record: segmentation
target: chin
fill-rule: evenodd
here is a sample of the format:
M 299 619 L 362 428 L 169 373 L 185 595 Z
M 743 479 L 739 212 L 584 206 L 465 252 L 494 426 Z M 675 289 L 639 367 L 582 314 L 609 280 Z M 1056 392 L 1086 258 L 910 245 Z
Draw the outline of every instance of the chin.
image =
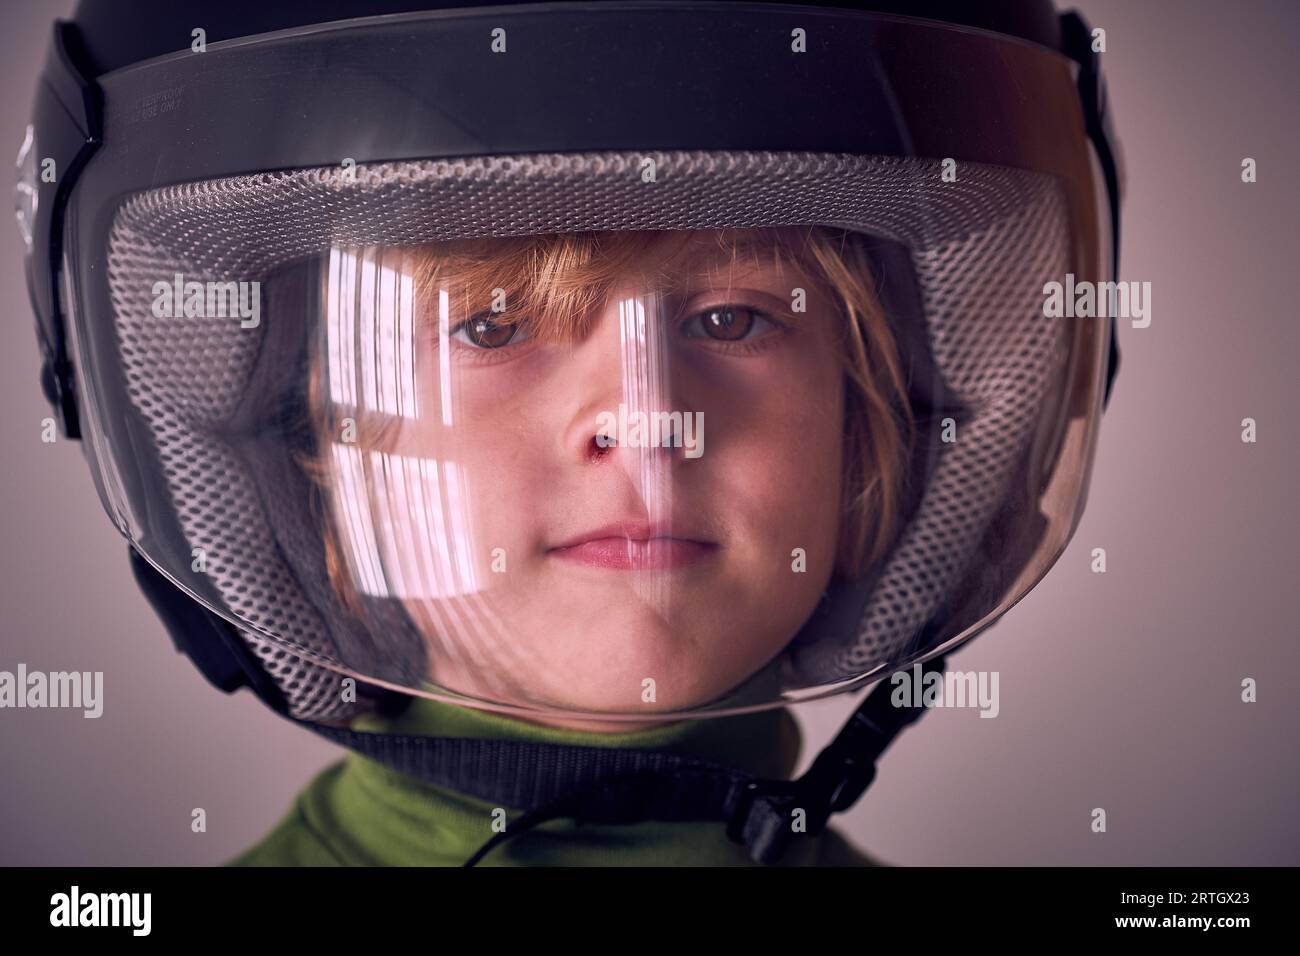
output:
M 568 663 L 554 669 L 547 698 L 563 708 L 593 712 L 627 714 L 656 714 L 701 705 L 721 696 L 744 679 L 742 674 L 734 677 L 720 671 L 720 663 L 704 652 L 718 649 L 727 638 L 700 628 L 673 627 L 652 612 L 614 613 L 581 630 L 559 658 Z

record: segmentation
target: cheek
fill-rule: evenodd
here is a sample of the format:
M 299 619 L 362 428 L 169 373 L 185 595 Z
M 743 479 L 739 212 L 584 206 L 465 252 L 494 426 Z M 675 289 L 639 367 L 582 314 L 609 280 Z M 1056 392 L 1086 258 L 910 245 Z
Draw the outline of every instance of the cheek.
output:
M 810 571 L 831 558 L 839 523 L 843 462 L 843 374 L 829 349 L 779 355 L 714 381 L 708 403 L 719 423 L 703 458 L 715 455 L 707 479 L 718 491 L 712 495 L 735 535 L 762 549 L 780 552 L 783 567 L 793 547 L 803 548 L 808 555 Z
M 446 534 L 454 517 L 460 520 L 454 541 L 447 542 L 472 557 L 479 566 L 492 562 L 495 549 L 503 549 L 512 567 L 536 546 L 536 526 L 531 517 L 537 515 L 548 487 L 553 487 L 553 439 L 534 425 L 538 407 L 527 382 L 514 381 L 491 370 L 458 371 L 453 365 L 451 386 L 444 390 L 435 369 L 426 369 L 420 384 L 420 417 L 403 424 L 397 450 L 454 477 L 437 489 L 437 506 L 446 519 L 439 525 Z M 487 576 L 485 582 L 499 583 L 497 576 Z

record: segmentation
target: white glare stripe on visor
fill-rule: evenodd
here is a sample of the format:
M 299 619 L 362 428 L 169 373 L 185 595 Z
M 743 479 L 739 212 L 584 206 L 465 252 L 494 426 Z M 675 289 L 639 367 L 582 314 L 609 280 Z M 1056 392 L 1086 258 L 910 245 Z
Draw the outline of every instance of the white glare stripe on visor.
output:
M 330 250 L 326 310 L 330 397 L 336 405 L 415 419 L 419 413 L 414 377 L 414 277 L 406 271 L 378 264 L 375 258 L 383 250 L 367 249 L 359 261 L 357 254 L 335 247 Z M 357 394 L 358 377 L 361 385 L 360 403 Z
M 474 541 L 460 468 L 453 463 L 372 451 L 366 459 L 354 446 L 335 443 L 331 448 L 339 486 L 335 498 L 335 517 L 341 537 L 345 540 L 353 580 L 362 593 L 382 597 L 438 599 L 476 592 L 481 588 L 473 561 Z
M 618 307 L 624 409 L 628 419 L 634 420 L 643 412 L 647 421 L 657 421 L 653 413 L 664 406 L 664 398 L 670 391 L 663 351 L 664 322 L 662 296 L 651 294 L 619 300 Z M 628 463 L 634 486 L 646 509 L 650 523 L 670 519 L 672 512 L 670 458 L 659 449 L 656 435 L 649 435 L 633 449 L 619 451 L 631 459 Z M 646 573 L 639 569 L 634 574 L 634 589 L 646 604 L 665 614 L 669 599 L 667 575 Z M 629 557 L 638 546 L 628 540 Z M 652 314 L 647 323 L 647 310 Z
M 378 566 L 378 549 L 371 520 L 365 477 L 359 449 L 337 443 L 332 446 L 336 487 L 333 495 L 334 515 L 339 534 L 350 546 L 347 550 L 352 577 L 363 594 L 382 594 L 384 590 L 382 574 Z
M 452 405 L 449 330 L 449 316 L 450 310 L 448 289 L 442 288 L 439 292 L 439 333 L 440 391 L 442 422 L 445 427 L 452 426 Z
M 472 593 L 481 588 L 473 561 L 475 543 L 463 476 L 457 463 L 371 449 L 366 455 L 354 443 L 361 425 L 346 412 L 371 413 L 410 423 L 420 418 L 415 376 L 415 285 L 409 258 L 401 251 L 372 246 L 356 252 L 337 247 L 330 249 L 325 309 L 330 399 L 344 414 L 338 423 L 345 435 L 332 436 L 331 446 L 336 486 L 333 498 L 334 517 L 353 585 L 363 594 L 379 597 L 437 599 Z M 447 365 L 448 297 L 445 289 L 439 295 L 442 424 L 451 424 L 450 370 Z M 396 266 L 382 263 L 384 253 L 397 258 Z

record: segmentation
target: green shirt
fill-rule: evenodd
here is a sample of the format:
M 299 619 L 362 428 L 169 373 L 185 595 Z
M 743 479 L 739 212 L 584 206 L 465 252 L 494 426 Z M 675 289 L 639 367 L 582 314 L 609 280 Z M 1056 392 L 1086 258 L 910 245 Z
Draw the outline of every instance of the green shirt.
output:
M 460 866 L 494 835 L 492 804 L 400 774 L 354 752 L 320 772 L 298 796 L 289 811 L 266 838 L 227 864 L 234 866 Z M 714 760 L 763 777 L 791 778 L 802 742 L 797 724 L 787 709 L 679 722 L 647 729 L 611 734 L 546 727 L 496 713 L 417 697 L 401 716 L 386 718 L 369 713 L 352 721 L 353 730 L 369 732 L 502 739 L 596 746 L 670 750 Z M 653 821 L 627 825 L 581 825 L 564 818 L 545 822 L 494 847 L 478 866 L 579 865 L 669 866 L 674 865 L 754 865 L 744 847 L 728 840 L 722 823 Z M 797 836 L 781 865 L 856 866 L 877 865 L 830 828 L 820 836 Z M 506 808 L 507 827 L 523 814 L 518 808 Z

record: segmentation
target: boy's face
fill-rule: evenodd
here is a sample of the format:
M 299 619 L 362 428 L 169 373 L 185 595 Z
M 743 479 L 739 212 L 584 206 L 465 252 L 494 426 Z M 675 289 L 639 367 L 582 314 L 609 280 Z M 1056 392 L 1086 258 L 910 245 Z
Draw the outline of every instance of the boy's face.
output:
M 657 712 L 704 704 L 741 684 L 780 652 L 816 607 L 833 570 L 841 503 L 844 379 L 838 353 L 838 313 L 795 266 L 777 267 L 771 254 L 730 256 L 708 231 L 662 244 L 592 313 L 584 335 L 562 344 L 487 320 L 474 324 L 430 295 L 416 345 L 414 380 L 419 410 L 384 448 L 388 479 L 372 500 L 378 532 L 392 541 L 384 562 L 389 582 L 400 574 L 405 607 L 427 638 L 435 683 L 462 692 L 587 711 Z M 797 287 L 806 293 L 806 311 L 792 311 Z

